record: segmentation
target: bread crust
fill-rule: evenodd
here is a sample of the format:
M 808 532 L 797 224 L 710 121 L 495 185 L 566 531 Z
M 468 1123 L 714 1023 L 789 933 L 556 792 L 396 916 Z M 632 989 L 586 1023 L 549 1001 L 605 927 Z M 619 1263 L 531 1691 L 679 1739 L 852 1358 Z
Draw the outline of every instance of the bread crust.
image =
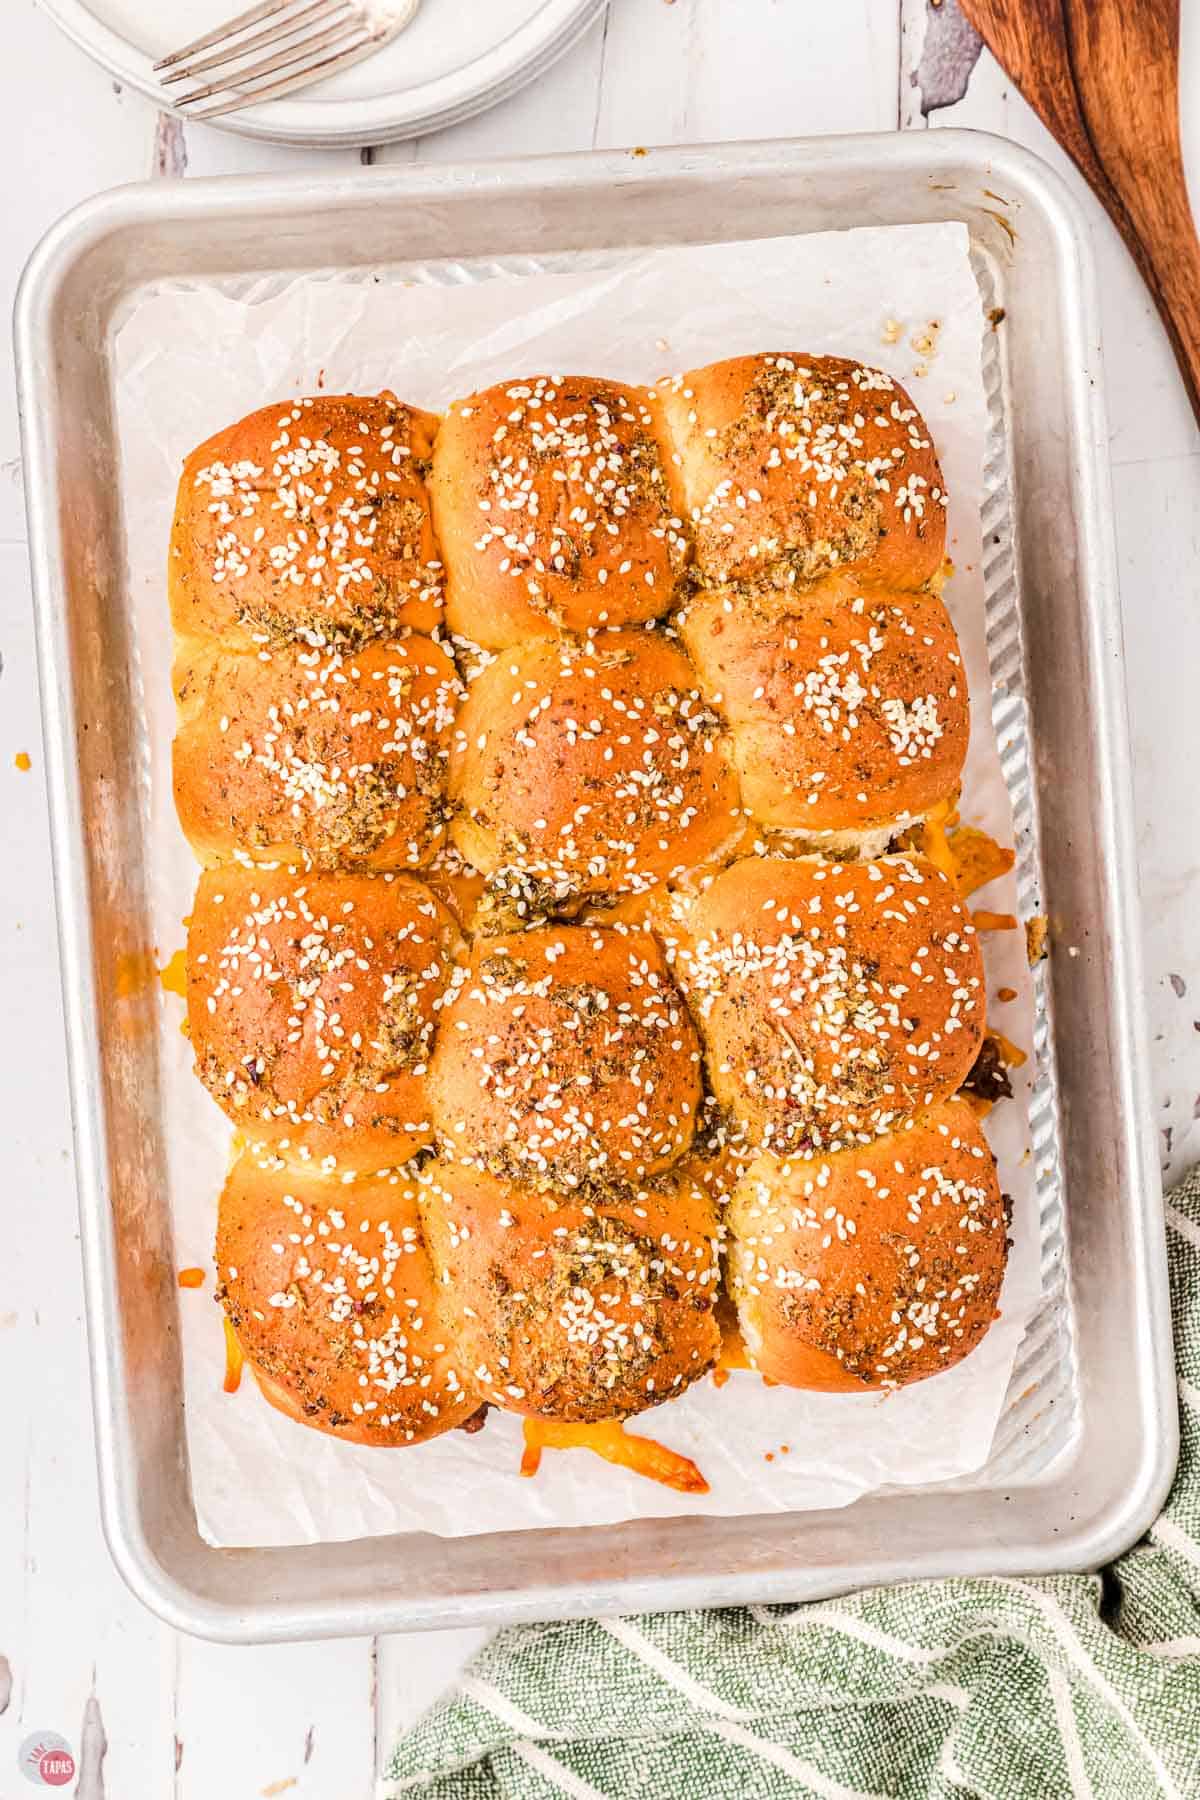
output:
M 547 1178 L 566 1189 L 598 1180 L 638 1180 L 662 1170 L 681 1155 L 692 1139 L 701 1095 L 699 1039 L 657 941 L 648 932 L 563 925 L 476 942 L 466 977 L 442 1015 L 428 1079 L 433 1119 L 443 1150 L 455 1160 L 527 1181 Z
M 195 652 L 177 662 L 175 674 L 180 723 L 173 750 L 175 801 L 181 824 L 199 860 L 207 864 L 240 856 L 258 862 L 286 862 L 324 870 L 340 867 L 379 870 L 422 867 L 431 861 L 446 836 L 446 762 L 457 705 L 463 690 L 452 659 L 439 643 L 422 635 L 338 651 L 284 643 L 248 656 L 190 640 Z
M 977 1346 L 997 1316 L 1008 1246 L 1008 1216 L 989 1146 L 972 1108 L 957 1100 L 932 1109 L 876 1143 L 812 1158 L 761 1156 L 736 1187 L 729 1209 L 729 1284 L 752 1365 L 771 1379 L 794 1387 L 843 1392 L 906 1385 L 951 1367 Z
M 956 634 L 940 597 L 929 591 L 882 590 L 841 575 L 789 592 L 786 605 L 761 605 L 757 596 L 726 588 L 697 593 L 680 621 L 681 635 L 707 694 L 729 720 L 744 805 L 765 828 L 798 834 L 816 849 L 826 833 L 861 833 L 887 826 L 897 830 L 958 791 L 969 735 L 969 700 Z
M 945 554 L 945 494 L 938 459 L 923 419 L 904 388 L 883 372 L 839 357 L 770 353 L 722 360 L 659 385 L 658 392 L 677 453 L 698 566 L 708 583 L 741 583 L 764 588 L 803 585 L 836 568 L 852 569 L 861 577 L 899 588 L 920 588 L 940 570 Z
M 419 1193 L 426 1238 L 435 1270 L 446 1291 L 447 1317 L 455 1315 L 463 1357 L 484 1398 L 511 1411 L 580 1422 L 633 1415 L 678 1393 L 713 1367 L 721 1346 L 715 1311 L 719 1282 L 717 1210 L 700 1187 L 674 1172 L 632 1187 L 602 1185 L 570 1195 L 549 1187 L 518 1184 L 438 1158 L 420 1170 Z
M 674 605 L 689 553 L 688 538 L 670 479 L 672 464 L 662 436 L 661 413 L 644 388 L 585 377 L 538 377 L 498 384 L 452 404 L 437 435 L 431 488 L 436 526 L 446 559 L 448 621 L 453 632 L 495 650 L 555 632 L 640 624 L 659 617 Z
M 332 1158 L 339 1168 L 369 1171 L 399 1166 L 433 1140 L 426 1077 L 436 1021 L 462 941 L 451 914 L 420 881 L 405 875 L 308 875 L 294 870 L 223 868 L 204 872 L 197 888 L 188 938 L 188 1021 L 198 1075 L 219 1105 L 247 1133 L 302 1157 Z
M 610 632 L 584 644 L 538 642 L 501 654 L 471 685 L 457 721 L 449 767 L 453 838 L 466 859 L 492 877 L 502 872 L 531 877 L 559 895 L 637 891 L 687 874 L 717 858 L 744 828 L 725 722 L 704 702 L 690 664 L 675 639 L 655 632 Z
M 295 638 L 316 646 L 357 643 L 410 630 L 430 633 L 442 615 L 442 570 L 433 532 L 426 481 L 438 419 L 385 393 L 377 396 L 323 395 L 268 405 L 216 434 L 185 458 L 167 563 L 173 623 L 180 637 L 217 637 L 228 647 L 252 650 Z
M 741 860 L 722 872 L 691 907 L 676 968 L 705 1042 L 708 1077 L 717 1101 L 739 1119 L 753 1142 L 779 1153 L 828 1151 L 871 1141 L 954 1094 L 969 1071 L 982 1041 L 986 993 L 977 934 L 950 881 L 924 859 L 904 855 L 847 865 L 771 856 Z
M 270 1402 L 304 1423 L 354 1443 L 393 1446 L 425 1441 L 463 1423 L 479 1408 L 480 1397 L 461 1367 L 441 1310 L 441 1297 L 423 1241 L 415 1187 L 407 1172 L 348 1183 L 310 1168 L 297 1168 L 274 1156 L 246 1152 L 234 1164 L 221 1196 L 216 1243 L 217 1295 Z

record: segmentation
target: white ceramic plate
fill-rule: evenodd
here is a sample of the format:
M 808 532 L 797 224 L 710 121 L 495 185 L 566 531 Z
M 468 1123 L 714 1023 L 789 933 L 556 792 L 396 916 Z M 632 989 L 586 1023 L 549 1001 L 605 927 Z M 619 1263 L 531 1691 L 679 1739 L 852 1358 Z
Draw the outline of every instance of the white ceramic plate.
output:
M 493 105 L 544 71 L 600 14 L 608 0 L 424 0 L 413 24 L 375 55 L 298 94 L 233 113 L 213 122 L 255 138 L 284 142 L 353 145 L 392 141 L 436 130 Z M 163 103 L 164 94 L 152 72 L 153 61 L 244 9 L 248 0 L 40 0 L 46 11 L 80 47 L 118 78 Z

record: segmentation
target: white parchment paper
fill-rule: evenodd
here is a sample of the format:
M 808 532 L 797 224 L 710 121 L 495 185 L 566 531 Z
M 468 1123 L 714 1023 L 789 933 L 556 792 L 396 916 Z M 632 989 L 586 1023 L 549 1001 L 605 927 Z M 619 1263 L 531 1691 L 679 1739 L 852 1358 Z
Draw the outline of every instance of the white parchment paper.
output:
M 161 961 L 180 945 L 198 871 L 175 818 L 170 779 L 172 647 L 163 573 L 179 463 L 196 442 L 258 406 L 305 392 L 392 390 L 434 410 L 476 386 L 535 373 L 591 373 L 638 381 L 734 354 L 772 349 L 843 354 L 885 367 L 908 386 L 933 430 L 950 495 L 949 551 L 956 568 L 945 595 L 962 643 L 973 708 L 962 814 L 1011 844 L 1011 809 L 991 728 L 979 517 L 986 415 L 980 368 L 983 321 L 964 228 L 950 223 L 655 251 L 573 273 L 502 275 L 430 287 L 381 270 L 377 278 L 306 277 L 243 299 L 200 284 L 146 293 L 128 315 L 115 348 L 122 484 L 146 734 L 142 771 L 150 833 L 155 943 Z M 1013 1245 L 998 1324 L 966 1362 L 898 1395 L 830 1396 L 766 1388 L 753 1374 L 735 1373 L 721 1390 L 706 1380 L 634 1424 L 699 1462 L 712 1492 L 699 1502 L 604 1463 L 587 1452 L 545 1453 L 536 1479 L 519 1477 L 520 1421 L 492 1412 L 485 1430 L 395 1452 L 353 1447 L 294 1424 L 268 1407 L 249 1378 L 235 1397 L 222 1393 L 223 1342 L 212 1284 L 180 1295 L 191 1477 L 201 1531 L 217 1545 L 284 1544 L 416 1529 L 451 1535 L 697 1511 L 734 1514 L 843 1505 L 875 1487 L 962 1478 L 986 1460 L 1026 1317 L 1039 1291 L 1037 1221 L 1027 1123 L 1029 1068 L 986 1126 L 1014 1209 Z M 177 1265 L 211 1266 L 217 1200 L 227 1161 L 231 1128 L 193 1076 L 180 999 L 162 995 L 160 1025 L 166 1143 Z M 997 1024 L 1024 1047 L 1032 1044 L 1032 991 L 1020 931 L 986 940 L 990 996 L 1006 984 L 1019 998 L 996 1009 Z M 1006 877 L 976 902 L 1014 912 L 1015 886 Z

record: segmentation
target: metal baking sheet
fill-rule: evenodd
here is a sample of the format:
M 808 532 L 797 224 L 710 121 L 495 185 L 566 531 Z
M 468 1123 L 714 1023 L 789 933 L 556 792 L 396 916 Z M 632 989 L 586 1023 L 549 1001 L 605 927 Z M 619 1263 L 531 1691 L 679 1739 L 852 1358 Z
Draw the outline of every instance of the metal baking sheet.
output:
M 942 132 L 541 159 L 453 168 L 375 171 L 353 178 L 258 178 L 125 188 L 69 214 L 34 253 L 18 299 L 16 332 L 103 1511 L 112 1554 L 136 1593 L 179 1628 L 231 1642 L 297 1638 L 703 1604 L 813 1598 L 868 1583 L 940 1573 L 1095 1567 L 1135 1540 L 1158 1510 L 1175 1463 L 1176 1431 L 1160 1195 L 1147 1084 L 1129 766 L 1093 278 L 1085 228 L 1059 179 L 1024 150 L 978 133 Z M 1043 1295 L 1022 1346 L 991 1460 L 968 1482 L 873 1495 L 845 1509 L 743 1518 L 684 1518 L 448 1540 L 415 1533 L 290 1548 L 215 1550 L 199 1538 L 189 1491 L 170 1228 L 160 1167 L 153 995 L 114 1007 L 120 945 L 145 943 L 147 852 L 135 785 L 140 752 L 137 660 L 125 590 L 110 343 L 131 297 L 145 285 L 184 278 L 236 284 L 325 268 L 436 282 L 607 261 L 652 246 L 939 220 L 964 221 L 986 306 L 1006 315 L 984 344 L 991 427 L 985 484 L 985 568 L 995 724 L 1015 808 L 1021 911 L 1049 914 L 1053 952 L 1038 970 L 1034 1147 L 1038 1159 Z

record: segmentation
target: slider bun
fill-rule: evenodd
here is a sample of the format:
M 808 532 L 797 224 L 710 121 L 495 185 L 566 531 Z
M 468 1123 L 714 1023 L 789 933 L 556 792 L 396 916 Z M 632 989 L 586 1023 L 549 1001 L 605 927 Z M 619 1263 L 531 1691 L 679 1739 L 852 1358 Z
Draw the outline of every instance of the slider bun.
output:
M 739 357 L 709 365 L 660 386 L 659 394 L 677 449 L 698 566 L 709 583 L 804 584 L 839 566 L 890 587 L 919 588 L 940 571 L 945 548 L 945 496 L 937 457 L 924 420 L 904 389 L 883 372 L 840 358 L 778 353 Z
M 356 1443 L 390 1446 L 423 1441 L 461 1424 L 477 1410 L 481 1399 L 460 1367 L 439 1309 L 440 1295 L 422 1238 L 415 1189 L 405 1173 L 348 1183 L 331 1176 L 245 1153 L 234 1165 L 221 1196 L 217 1232 L 218 1295 L 268 1400 L 299 1421 Z
M 196 653 L 176 665 L 180 723 L 174 746 L 175 799 L 182 826 L 199 860 L 208 863 L 236 856 L 325 867 L 354 866 L 381 870 L 420 866 L 430 860 L 444 837 L 446 756 L 461 685 L 448 653 L 430 638 L 414 636 L 340 651 L 284 643 L 254 655 L 232 654 L 193 638 Z
M 691 1139 L 701 1095 L 699 1040 L 655 938 L 625 929 L 565 926 L 477 941 L 465 981 L 443 1013 L 429 1073 L 429 1096 L 438 1137 L 454 1159 L 521 1180 L 551 1179 L 564 1189 L 599 1179 L 636 1180 L 660 1170 L 682 1153 Z
M 466 859 L 484 872 L 526 875 L 556 893 L 610 893 L 645 888 L 710 862 L 741 833 L 740 802 L 723 721 L 704 703 L 687 658 L 672 639 L 656 632 L 608 632 L 583 645 L 544 642 L 502 653 L 471 684 L 455 730 L 449 773 L 454 839 Z
M 455 1314 L 462 1358 L 485 1398 L 510 1411 L 579 1422 L 625 1417 L 669 1398 L 713 1367 L 721 1346 L 714 1309 L 719 1287 L 717 1211 L 707 1194 L 674 1173 L 634 1187 L 601 1185 L 574 1195 L 508 1181 L 438 1159 L 423 1167 L 419 1179 L 420 1204 L 432 1263 L 446 1290 L 446 1316 Z
M 744 804 L 763 827 L 803 834 L 816 848 L 833 849 L 827 834 L 840 834 L 843 841 L 897 829 L 957 792 L 967 748 L 969 717 L 967 684 L 953 627 L 941 599 L 932 593 L 867 588 L 847 577 L 831 577 L 806 590 L 789 590 L 786 613 L 729 589 L 698 594 L 679 627 L 706 690 L 730 722 Z
M 672 493 L 658 412 L 643 389 L 584 377 L 536 378 L 501 384 L 452 404 L 437 436 L 431 486 L 435 518 L 446 561 L 448 622 L 454 632 L 487 647 L 502 648 L 532 636 L 642 623 L 670 610 L 689 547 Z
M 424 481 L 438 420 L 384 396 L 325 395 L 270 405 L 216 434 L 187 457 L 180 480 L 168 569 L 173 622 L 180 636 L 217 635 L 229 647 L 254 648 L 297 636 L 312 644 L 353 643 L 410 629 L 428 633 L 440 619 L 442 579 Z
M 985 1010 L 983 969 L 977 936 L 951 882 L 923 858 L 895 856 L 873 862 L 839 865 L 811 859 L 751 858 L 737 862 L 718 876 L 692 907 L 677 967 L 705 1042 L 709 1081 L 719 1104 L 730 1110 L 757 1144 L 779 1153 L 828 1151 L 866 1142 L 893 1130 L 904 1115 L 933 1106 L 956 1092 L 972 1066 L 982 1040 Z
M 752 1366 L 771 1379 L 795 1387 L 837 1392 L 904 1385 L 952 1366 L 978 1345 L 996 1317 L 1008 1246 L 1006 1201 L 999 1191 L 994 1159 L 972 1108 L 957 1100 L 933 1109 L 876 1143 L 816 1158 L 760 1156 L 739 1183 L 730 1206 L 728 1279 Z
M 433 1140 L 425 1078 L 438 1010 L 461 942 L 451 915 L 422 883 L 404 875 L 304 875 L 298 871 L 224 867 L 203 873 L 196 894 L 188 940 L 188 1022 L 198 1075 L 229 1117 L 262 1141 L 290 1148 L 293 1158 L 333 1158 L 340 1168 L 367 1171 L 397 1166 Z

